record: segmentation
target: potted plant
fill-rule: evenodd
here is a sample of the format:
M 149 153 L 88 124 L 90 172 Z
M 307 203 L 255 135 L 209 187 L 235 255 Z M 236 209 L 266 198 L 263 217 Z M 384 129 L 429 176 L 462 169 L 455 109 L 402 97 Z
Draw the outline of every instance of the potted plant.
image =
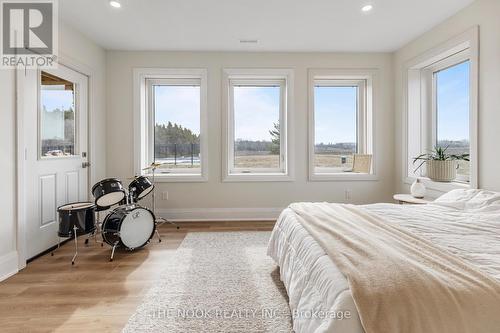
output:
M 420 162 L 415 171 L 422 167 L 426 163 L 426 167 L 427 177 L 434 181 L 441 182 L 450 182 L 456 179 L 458 164 L 459 160 L 469 161 L 469 154 L 461 154 L 459 155 L 447 153 L 448 146 L 444 148 L 436 146 L 432 151 L 419 155 L 413 159 L 413 164 Z

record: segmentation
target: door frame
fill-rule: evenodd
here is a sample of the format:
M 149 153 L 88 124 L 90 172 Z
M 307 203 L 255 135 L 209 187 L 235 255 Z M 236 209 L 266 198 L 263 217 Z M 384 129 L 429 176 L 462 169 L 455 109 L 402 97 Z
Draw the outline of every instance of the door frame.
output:
M 16 69 L 15 81 L 16 89 L 16 189 L 16 219 L 17 229 L 16 246 L 18 257 L 18 271 L 26 267 L 27 256 L 26 231 L 27 226 L 26 219 L 26 210 L 27 204 L 25 198 L 25 173 L 26 169 L 25 156 L 25 127 L 23 114 L 24 108 L 24 79 L 22 76 L 25 69 Z M 95 70 L 81 62 L 65 54 L 60 52 L 58 63 L 84 75 L 88 77 L 87 112 L 88 123 L 87 134 L 87 145 L 88 161 L 90 165 L 88 168 L 88 176 L 87 193 L 90 193 L 90 184 L 95 183 L 95 148 L 97 143 L 93 134 L 93 128 L 95 104 L 95 86 L 94 82 L 95 78 Z

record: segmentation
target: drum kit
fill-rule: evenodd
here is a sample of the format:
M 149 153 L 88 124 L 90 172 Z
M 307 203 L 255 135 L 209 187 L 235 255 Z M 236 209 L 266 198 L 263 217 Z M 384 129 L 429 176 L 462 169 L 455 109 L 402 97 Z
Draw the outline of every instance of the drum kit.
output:
M 88 244 L 90 238 L 94 237 L 95 242 L 102 246 L 106 243 L 112 247 L 110 261 L 113 259 L 116 248 L 122 248 L 131 251 L 145 247 L 156 234 L 160 243 L 162 239 L 156 227 L 164 223 L 169 223 L 179 228 L 175 223 L 164 219 L 155 217 L 155 186 L 154 181 L 156 169 L 162 164 L 154 163 L 142 170 L 153 170 L 153 183 L 145 176 L 134 177 L 126 190 L 118 178 L 108 178 L 100 181 L 93 186 L 91 192 L 96 202 L 80 202 L 66 204 L 57 208 L 59 218 L 58 243 L 58 249 L 60 245 L 60 239 L 74 237 L 75 247 L 75 253 L 72 259 L 73 266 L 78 253 L 77 236 L 86 235 L 85 244 Z M 140 205 L 139 201 L 152 194 L 152 210 Z M 110 210 L 101 224 L 99 212 Z M 97 234 L 101 235 L 102 240 L 97 239 Z

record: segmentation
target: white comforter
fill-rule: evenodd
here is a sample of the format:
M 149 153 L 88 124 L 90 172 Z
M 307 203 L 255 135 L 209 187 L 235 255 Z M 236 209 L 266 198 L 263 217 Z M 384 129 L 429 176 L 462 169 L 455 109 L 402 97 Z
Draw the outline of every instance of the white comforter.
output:
M 293 327 L 295 332 L 318 333 L 324 332 L 341 333 L 362 333 L 363 331 L 346 279 L 322 249 L 297 220 L 294 212 L 286 208 L 280 216 L 270 239 L 268 253 L 280 267 L 281 278 L 288 292 L 290 307 L 294 316 Z M 407 228 L 414 233 L 434 242 L 438 246 L 455 254 L 472 265 L 476 266 L 492 276 L 500 280 L 500 204 L 496 207 L 458 207 L 444 200 L 434 204 L 413 206 L 407 205 L 377 204 L 362 206 L 369 211 L 383 217 L 389 223 L 394 223 Z

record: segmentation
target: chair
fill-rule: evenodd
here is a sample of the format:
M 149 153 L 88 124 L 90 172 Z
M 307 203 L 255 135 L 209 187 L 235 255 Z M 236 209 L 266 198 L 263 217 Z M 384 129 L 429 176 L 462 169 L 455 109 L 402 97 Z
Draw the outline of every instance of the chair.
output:
M 353 159 L 353 167 L 352 172 L 359 173 L 365 173 L 367 174 L 371 172 L 371 168 L 372 156 L 371 154 L 354 154 Z

